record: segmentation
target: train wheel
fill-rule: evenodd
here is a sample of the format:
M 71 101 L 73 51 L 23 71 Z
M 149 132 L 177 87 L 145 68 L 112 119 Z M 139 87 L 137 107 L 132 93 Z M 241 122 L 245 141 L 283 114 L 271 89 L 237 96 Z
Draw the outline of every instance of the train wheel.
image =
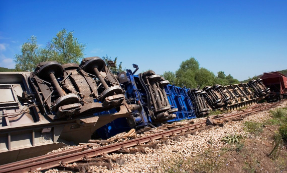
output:
M 102 58 L 96 57 L 91 57 L 87 58 L 84 58 L 82 61 L 80 67 L 81 65 L 81 69 L 82 67 L 86 72 L 94 74 L 94 68 L 97 68 L 99 71 L 103 69 L 104 66 L 105 68 L 105 64 L 104 60 L 100 59 Z
M 49 62 L 44 62 L 39 64 L 37 68 L 35 70 L 36 75 L 40 77 L 42 79 L 46 80 L 50 80 L 50 76 L 49 75 L 50 73 L 54 73 L 55 77 L 59 77 L 63 75 L 63 67 L 58 62 L 54 61 L 47 61 Z

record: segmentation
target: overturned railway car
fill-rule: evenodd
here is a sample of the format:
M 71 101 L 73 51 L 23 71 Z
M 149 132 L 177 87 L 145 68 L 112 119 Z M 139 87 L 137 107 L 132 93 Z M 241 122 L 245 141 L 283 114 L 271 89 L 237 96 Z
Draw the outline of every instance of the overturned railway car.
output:
M 0 111 L 1 118 L 0 125 L 0 157 L 6 159 L 0 159 L 0 164 L 6 163 L 42 154 L 67 144 L 76 144 L 80 142 L 87 142 L 91 137 L 94 131 L 106 124 L 120 117 L 130 117 L 133 110 L 139 108 L 137 104 L 127 104 L 125 98 L 124 92 L 121 88 L 118 81 L 109 70 L 102 59 L 96 57 L 84 59 L 80 65 L 74 64 L 68 64 L 62 65 L 56 62 L 44 62 L 39 64 L 33 73 L 26 72 L 18 73 L 0 73 L 0 94 L 1 92 Z M 113 113 L 106 112 L 113 109 Z M 100 114 L 95 116 L 95 112 Z
M 126 72 L 122 72 L 118 74 L 118 78 L 120 82 L 122 87 L 125 91 L 127 103 L 132 104 L 138 103 L 140 106 L 140 110 L 134 111 L 132 119 L 126 118 L 121 118 L 107 124 L 96 131 L 94 137 L 96 138 L 107 139 L 115 134 L 129 130 L 132 128 L 140 129 L 140 128 L 157 126 L 165 122 L 172 122 L 181 120 L 186 119 L 196 118 L 193 105 L 188 93 L 188 88 L 182 88 L 169 84 L 169 82 L 159 75 L 155 74 L 152 70 L 134 75 L 138 68 L 135 64 L 136 70 L 132 72 L 129 68 Z
M 135 70 L 130 70 L 114 75 L 102 59 L 98 57 L 84 58 L 80 64 L 60 64 L 54 61 L 39 63 L 34 72 L 12 72 L 0 73 L 0 117 L 0 157 L 6 159 L 0 159 L 0 164 L 7 163 L 43 154 L 67 144 L 70 145 L 87 142 L 91 139 L 97 138 L 106 139 L 120 132 L 126 131 L 132 128 L 139 129 L 151 128 L 165 123 L 205 116 L 213 109 L 232 109 L 255 102 L 258 98 L 266 96 L 269 92 L 260 79 L 243 84 L 224 86 L 217 85 L 204 87 L 204 90 L 183 88 L 172 85 L 162 77 L 151 70 L 135 75 L 139 67 L 134 64 Z
M 260 79 L 246 83 L 225 86 L 217 85 L 204 87 L 203 90 L 197 89 L 182 88 L 177 86 L 171 85 L 163 77 L 156 75 L 154 71 L 149 71 L 135 75 L 135 73 L 139 67 L 135 65 L 136 69 L 133 73 L 129 68 L 126 72 L 119 73 L 118 78 L 122 87 L 125 91 L 127 103 L 138 103 L 141 107 L 139 112 L 132 114 L 134 115 L 133 119 L 121 118 L 107 124 L 96 131 L 93 137 L 101 139 L 106 139 L 118 133 L 127 131 L 133 128 L 152 127 L 160 125 L 163 122 L 171 122 L 200 117 L 208 115 L 211 110 L 220 109 L 228 109 L 230 110 L 235 109 L 255 103 L 260 99 L 269 93 L 269 89 L 263 85 Z
M 266 87 L 270 88 L 270 93 L 268 97 L 266 98 L 270 101 L 283 99 L 281 98 L 287 98 L 287 77 L 284 75 L 278 72 L 271 72 L 269 73 L 264 73 L 261 77 L 263 83 Z

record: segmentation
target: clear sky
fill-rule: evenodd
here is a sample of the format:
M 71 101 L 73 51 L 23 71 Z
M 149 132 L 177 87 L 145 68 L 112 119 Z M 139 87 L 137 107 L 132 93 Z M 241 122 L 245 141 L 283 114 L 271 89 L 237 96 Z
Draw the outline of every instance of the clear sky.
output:
M 78 41 L 86 45 L 84 51 L 85 57 L 98 56 L 118 57 L 123 63 L 123 68 L 132 68 L 133 63 L 139 64 L 140 72 L 150 69 L 161 75 L 166 71 L 176 71 L 182 61 L 193 57 L 199 61 L 199 65 L 215 73 L 222 71 L 240 80 L 246 79 L 266 72 L 287 69 L 287 0 L 175 0 L 109 0 L 101 1 L 93 0 L 89 1 L 59 0 L 34 1 L 30 0 L 0 0 L 0 66 L 14 69 L 14 61 L 15 54 L 21 54 L 21 45 L 29 39 L 32 35 L 36 36 L 39 44 L 44 46 L 63 28 L 73 32 Z

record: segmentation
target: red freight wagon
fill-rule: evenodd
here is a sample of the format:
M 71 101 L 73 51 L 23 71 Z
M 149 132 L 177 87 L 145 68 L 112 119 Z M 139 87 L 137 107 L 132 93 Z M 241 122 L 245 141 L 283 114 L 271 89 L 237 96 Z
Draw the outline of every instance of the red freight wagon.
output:
M 270 92 L 270 97 L 276 98 L 280 99 L 284 97 L 287 97 L 287 77 L 282 74 L 278 72 L 272 72 L 268 73 L 264 73 L 262 77 L 260 78 L 262 79 L 265 86 L 269 88 L 270 88 L 271 94 Z

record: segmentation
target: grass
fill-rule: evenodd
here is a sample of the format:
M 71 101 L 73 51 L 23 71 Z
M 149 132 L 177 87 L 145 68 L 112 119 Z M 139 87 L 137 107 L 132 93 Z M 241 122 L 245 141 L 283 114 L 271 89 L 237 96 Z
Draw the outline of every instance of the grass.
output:
M 281 125 L 279 128 L 279 133 L 284 141 L 287 142 L 287 124 L 283 124 L 285 125 Z
M 258 168 L 260 168 L 260 161 L 256 158 L 252 155 L 254 154 L 250 154 L 246 159 L 244 165 L 242 169 L 245 171 L 243 172 L 251 173 L 255 173 Z
M 242 135 L 232 134 L 234 135 L 229 135 L 222 138 L 221 141 L 222 141 L 227 144 L 230 144 L 227 146 L 222 148 L 221 150 L 225 152 L 230 151 L 234 151 L 239 152 L 243 149 L 244 145 L 244 143 Z
M 246 131 L 256 136 L 258 136 L 263 130 L 263 124 L 261 123 L 249 121 L 246 121 L 244 124 L 245 127 L 244 128 Z
M 183 157 L 179 154 L 174 154 L 176 155 L 172 155 L 172 157 L 168 159 L 163 161 L 160 164 L 160 168 L 156 171 L 158 172 L 175 173 L 188 172 L 193 168 L 189 166 L 191 165 L 191 157 L 185 158 L 187 157 Z
M 283 108 L 279 108 L 277 109 L 273 110 L 275 111 L 271 110 L 270 113 L 271 113 L 273 118 L 278 118 L 276 119 L 280 118 L 285 117 L 287 113 L 286 111 L 287 110 Z
M 287 143 L 287 107 L 283 108 L 279 108 L 274 110 L 275 111 L 270 111 L 272 118 L 267 121 L 266 124 L 271 125 L 275 125 L 279 126 L 278 131 L 274 136 L 273 139 L 273 146 L 274 146 L 272 150 L 267 156 L 274 160 L 279 158 L 278 157 L 280 152 L 281 147 L 283 146 L 284 142 Z
M 222 141 L 229 144 L 234 144 L 239 143 L 242 138 L 242 136 L 240 135 L 232 134 L 234 135 L 229 135 L 222 138 Z
M 272 150 L 268 155 L 268 157 L 269 157 L 274 160 L 278 158 L 280 152 L 280 148 L 281 148 L 283 143 L 281 134 L 280 133 L 276 133 L 273 138 L 273 144 L 274 146 Z
M 194 162 L 193 169 L 194 172 L 215 172 L 219 171 L 222 165 L 224 164 L 225 160 L 221 157 L 224 153 L 221 151 L 219 151 L 211 144 L 209 148 L 202 154 L 198 156 L 193 159 Z
M 223 113 L 223 111 L 218 109 L 217 110 L 213 110 L 208 114 L 211 115 L 218 115 Z
M 260 162 L 260 158 L 257 158 L 258 156 L 252 152 L 245 143 L 248 139 L 244 139 L 241 135 L 233 134 L 223 137 L 221 140 L 227 144 L 229 144 L 219 150 L 214 144 L 212 140 L 210 140 L 209 148 L 204 152 L 196 156 L 183 157 L 181 154 L 173 154 L 172 157 L 161 162 L 157 172 L 177 173 L 192 172 L 207 172 L 205 173 L 214 172 L 220 172 L 221 168 L 224 170 L 227 156 L 234 151 L 236 151 L 236 155 L 239 155 L 243 157 L 244 161 L 241 169 L 245 172 L 255 172 L 259 170 L 262 166 Z M 278 132 L 274 135 L 273 140 L 273 148 L 268 155 L 274 162 L 278 167 L 279 172 L 286 169 L 287 157 L 282 156 L 281 149 L 284 144 L 284 141 L 287 142 L 287 108 L 281 108 L 270 111 L 272 118 L 266 122 L 261 123 L 250 121 L 246 121 L 244 124 L 244 129 L 248 132 L 252 134 L 257 136 L 262 134 L 264 125 L 275 125 L 279 127 Z M 212 112 L 213 115 L 217 115 L 223 112 L 219 110 L 217 110 Z
M 248 107 L 246 106 L 244 106 L 239 108 L 236 110 L 240 111 L 244 110 Z
M 286 143 L 287 141 L 287 107 L 283 108 L 279 108 L 274 110 L 275 111 L 270 111 L 270 112 L 272 116 L 272 117 L 268 122 L 267 120 L 267 124 L 272 125 L 279 125 L 279 134 L 277 135 L 281 135 L 281 137 Z
M 272 118 L 267 121 L 266 123 L 269 125 L 279 125 L 286 124 L 287 122 L 287 112 L 286 108 L 279 108 L 277 109 L 273 110 L 275 111 L 270 111 L 270 113 L 272 117 Z
M 278 172 L 282 172 L 287 169 L 287 154 L 283 154 L 281 157 L 280 155 L 276 161 L 278 169 Z
M 210 141 L 209 148 L 201 154 L 198 155 L 193 157 L 191 156 L 188 157 L 184 157 L 180 154 L 175 154 L 170 158 L 165 160 L 160 163 L 160 167 L 158 168 L 157 172 L 176 173 L 194 172 L 199 173 L 204 172 L 209 173 L 214 172 L 218 172 L 225 161 L 221 156 L 222 156 L 223 152 L 217 149 L 217 147 L 213 145 L 213 143 L 211 139 Z

